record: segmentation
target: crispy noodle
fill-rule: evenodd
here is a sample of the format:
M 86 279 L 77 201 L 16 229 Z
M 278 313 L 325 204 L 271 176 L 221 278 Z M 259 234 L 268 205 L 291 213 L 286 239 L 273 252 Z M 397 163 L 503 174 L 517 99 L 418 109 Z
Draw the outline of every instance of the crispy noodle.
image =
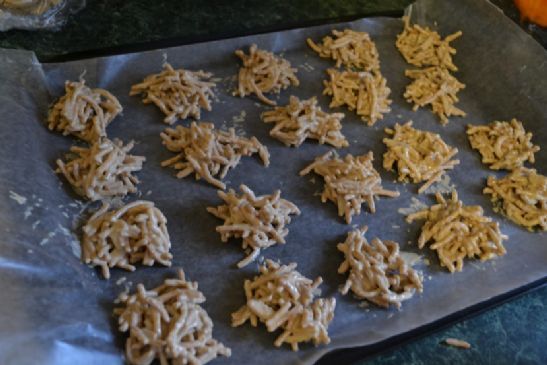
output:
M 369 34 L 365 32 L 360 32 L 349 29 L 342 30 L 344 31 L 333 30 L 332 33 L 334 37 L 326 36 L 322 39 L 322 44 L 318 45 L 310 38 L 307 39 L 307 43 L 314 51 L 318 53 L 320 57 L 333 59 L 336 63 L 336 67 L 344 66 L 351 69 L 357 69 L 367 71 L 379 71 L 380 67 L 379 56 L 375 43 L 371 39 Z
M 341 121 L 344 117 L 343 113 L 325 113 L 318 104 L 316 97 L 305 100 L 301 100 L 295 96 L 291 96 L 289 104 L 282 107 L 277 107 L 273 110 L 267 111 L 262 114 L 262 118 L 265 123 L 275 123 L 275 127 L 270 131 L 270 135 L 279 140 L 288 146 L 292 145 L 298 147 L 308 138 L 318 140 L 320 144 L 327 143 L 337 148 L 346 147 L 350 145 L 341 131 L 342 127 Z
M 214 82 L 208 81 L 212 76 L 212 74 L 204 71 L 192 71 L 181 69 L 176 70 L 169 64 L 165 62 L 163 71 L 158 74 L 153 74 L 146 77 L 142 82 L 131 87 L 130 95 L 142 95 L 144 104 L 154 103 L 166 116 L 163 121 L 171 126 L 178 119 L 184 120 L 189 117 L 199 120 L 201 117 L 201 109 L 212 111 L 211 100 L 214 96 L 213 89 L 216 85 Z
M 366 202 L 372 214 L 376 211 L 374 199 L 379 196 L 395 197 L 399 196 L 399 191 L 390 191 L 383 188 L 381 184 L 381 178 L 378 172 L 374 168 L 372 164 L 373 158 L 373 153 L 369 152 L 368 154 L 355 157 L 349 153 L 342 159 L 335 155 L 333 151 L 330 151 L 318 158 L 299 173 L 303 176 L 313 171 L 324 178 L 324 189 L 321 195 L 321 199 L 323 203 L 329 200 L 336 204 L 338 208 L 338 216 L 344 216 L 347 224 L 351 223 L 353 215 L 359 215 L 361 211 L 361 205 Z
M 444 340 L 445 344 L 446 344 L 450 346 L 460 348 L 467 349 L 471 348 L 471 344 L 469 342 L 462 340 L 454 338 L 447 338 Z
M 456 54 L 456 50 L 449 43 L 461 36 L 463 32 L 459 31 L 448 36 L 443 40 L 437 32 L 432 30 L 427 27 L 424 28 L 416 24 L 410 25 L 409 16 L 403 17 L 404 25 L 404 29 L 402 33 L 397 36 L 396 46 L 405 59 L 408 63 L 419 67 L 426 66 L 440 66 L 448 69 L 452 71 L 457 71 L 457 67 L 453 63 L 452 56 Z
M 147 291 L 143 285 L 139 283 L 135 294 L 122 293 L 118 299 L 121 306 L 114 309 L 114 313 L 118 318 L 118 327 L 121 332 L 128 332 L 125 347 L 126 360 L 133 365 L 150 365 L 157 359 L 161 365 L 180 364 L 200 365 L 205 364 L 219 356 L 231 356 L 231 350 L 212 337 L 213 323 L 207 312 L 199 305 L 205 301 L 204 295 L 199 291 L 197 282 L 191 282 L 186 280 L 184 272 L 181 268 L 178 272 L 178 278 L 165 279 L 163 285 Z
M 101 137 L 106 136 L 106 127 L 123 109 L 116 97 L 106 90 L 97 88 L 91 89 L 85 85 L 85 79 L 78 82 L 65 81 L 65 95 L 60 98 L 50 109 L 47 121 L 49 129 L 60 132 L 64 135 L 71 134 L 79 138 L 88 142 L 93 142 Z
M 290 215 L 299 215 L 300 211 L 293 203 L 280 197 L 281 193 L 279 189 L 270 195 L 256 196 L 252 190 L 245 185 L 240 185 L 242 194 L 238 196 L 232 188 L 227 193 L 218 190 L 218 195 L 226 203 L 217 207 L 208 207 L 207 211 L 224 221 L 223 225 L 217 226 L 216 231 L 220 233 L 222 242 L 227 242 L 231 237 L 242 238 L 242 248 L 248 252 L 247 256 L 236 265 L 240 268 L 246 266 L 257 258 L 261 250 L 277 244 L 284 244 L 288 231 L 286 227 L 291 221 Z
M 243 50 L 236 50 L 235 53 L 241 60 L 243 64 L 239 71 L 238 79 L 239 83 L 238 88 L 233 93 L 233 95 L 243 97 L 254 93 L 261 101 L 269 105 L 276 105 L 276 102 L 265 97 L 263 93 L 280 93 L 281 90 L 288 88 L 291 84 L 295 86 L 299 86 L 299 81 L 296 76 L 297 69 L 292 67 L 288 61 L 269 52 L 260 49 L 254 44 L 249 47 L 249 55 L 245 54 Z
M 183 178 L 194 173 L 197 181 L 202 178 L 214 186 L 224 190 L 226 185 L 220 180 L 224 178 L 229 170 L 238 164 L 242 156 L 250 156 L 255 153 L 259 155 L 265 166 L 269 166 L 269 154 L 267 148 L 254 137 L 249 139 L 237 135 L 232 127 L 228 131 L 216 130 L 212 123 L 200 123 L 192 122 L 190 127 L 178 126 L 174 129 L 168 128 L 161 134 L 162 142 L 169 151 L 177 153 L 176 156 L 162 162 L 162 166 L 170 166 L 179 171 L 176 178 Z
M 540 146 L 535 146 L 531 141 L 532 133 L 526 132 L 523 127 L 522 123 L 514 118 L 509 122 L 494 121 L 488 125 L 480 125 L 476 126 L 468 125 L 467 134 L 472 148 L 478 150 L 482 157 L 482 163 L 489 165 L 489 168 L 494 170 L 505 169 L 511 170 L 523 166 L 526 161 L 533 163 L 535 162 L 534 154 L 540 150 Z
M 268 332 L 273 332 L 279 329 L 283 331 L 274 342 L 275 347 L 279 347 L 284 343 L 290 344 L 294 352 L 299 349 L 299 343 L 313 341 L 314 345 L 329 344 L 328 327 L 333 318 L 336 304 L 335 298 L 321 298 L 313 300 L 315 296 L 320 294 L 319 286 L 322 282 L 321 276 L 313 281 L 303 276 L 296 270 L 297 264 L 281 265 L 270 260 L 266 260 L 265 264 L 260 267 L 260 275 L 255 276 L 253 280 L 245 280 L 244 287 L 246 298 L 246 304 L 232 314 L 232 326 L 237 327 L 250 320 L 252 327 L 256 327 L 259 321 L 265 324 Z
M 386 79 L 378 72 L 367 72 L 339 71 L 335 69 L 328 69 L 329 80 L 324 81 L 325 88 L 322 94 L 331 96 L 331 102 L 329 106 L 332 108 L 346 105 L 350 111 L 355 111 L 358 116 L 370 126 L 378 120 L 384 119 L 382 115 L 391 111 L 390 105 L 392 101 L 389 98 L 390 90 L 386 85 Z
M 369 243 L 365 237 L 367 226 L 349 232 L 346 241 L 337 245 L 338 250 L 344 253 L 345 259 L 337 270 L 341 274 L 349 272 L 348 278 L 340 291 L 345 295 L 350 289 L 357 298 L 367 300 L 381 307 L 388 307 L 393 304 L 399 309 L 402 302 L 411 298 L 416 291 L 423 292 L 422 279 L 414 269 L 405 262 L 399 251 L 399 244 L 393 241 L 385 241 L 375 238 Z
M 507 217 L 516 223 L 529 229 L 547 230 L 547 177 L 537 173 L 535 169 L 529 169 L 521 167 L 514 170 L 504 178 L 497 179 L 493 176 L 488 176 L 487 185 L 483 192 L 491 195 L 491 199 L 494 205 L 494 210 L 498 212 L 501 210 Z
M 434 182 L 440 181 L 446 171 L 454 168 L 460 161 L 452 158 L 457 154 L 458 150 L 446 144 L 438 134 L 419 130 L 412 127 L 412 120 L 402 125 L 396 124 L 393 129 L 386 128 L 385 132 L 391 136 L 391 138 L 384 138 L 383 142 L 387 147 L 387 151 L 383 156 L 383 166 L 386 170 L 390 171 L 396 168 L 399 174 L 398 181 L 410 181 L 417 183 L 425 181 L 425 183 L 419 188 L 418 192 L 421 193 L 428 189 Z
M 404 95 L 407 102 L 414 103 L 413 110 L 415 111 L 420 107 L 431 105 L 432 110 L 440 119 L 441 124 L 447 124 L 449 116 L 466 116 L 465 112 L 454 105 L 459 100 L 456 94 L 466 86 L 461 83 L 445 69 L 438 67 L 429 67 L 429 68 L 418 70 L 406 70 L 405 75 L 415 81 L 407 85 Z
M 135 201 L 119 208 L 109 211 L 110 205 L 104 202 L 102 207 L 91 216 L 83 228 L 82 251 L 82 260 L 87 264 L 100 267 L 104 278 L 110 279 L 110 268 L 119 267 L 129 271 L 135 271 L 134 264 L 138 262 L 151 267 L 156 262 L 170 267 L 172 256 L 169 252 L 171 245 L 166 225 L 167 221 L 164 215 L 149 201 Z
M 74 146 L 70 149 L 72 156 L 66 164 L 59 158 L 56 162 L 58 167 L 57 172 L 62 173 L 71 185 L 76 193 L 92 201 L 101 200 L 117 196 L 122 197 L 128 194 L 137 192 L 136 184 L 140 181 L 132 173 L 142 170 L 142 165 L 146 158 L 142 156 L 136 156 L 129 154 L 134 145 L 133 141 L 124 146 L 121 140 L 112 141 L 106 138 L 95 141 L 89 148 Z
M 441 266 L 445 267 L 451 272 L 462 271 L 464 258 L 472 258 L 477 257 L 482 261 L 491 259 L 506 254 L 502 241 L 509 238 L 500 232 L 499 224 L 488 217 L 484 217 L 482 206 L 465 206 L 458 198 L 457 192 L 453 189 L 451 199 L 445 200 L 440 193 L 436 193 L 437 204 L 419 212 L 407 216 L 407 223 L 416 220 L 425 220 L 418 242 L 419 248 L 423 248 L 427 242 L 431 242 L 430 249 L 437 251 Z

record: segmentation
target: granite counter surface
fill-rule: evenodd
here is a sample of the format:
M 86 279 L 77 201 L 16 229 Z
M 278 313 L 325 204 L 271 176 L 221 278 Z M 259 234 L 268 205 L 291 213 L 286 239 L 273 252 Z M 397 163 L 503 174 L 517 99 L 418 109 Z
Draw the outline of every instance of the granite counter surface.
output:
M 270 29 L 286 28 L 331 19 L 348 19 L 354 17 L 383 14 L 398 15 L 411 0 L 331 0 L 313 1 L 309 0 L 253 1 L 248 0 L 220 1 L 187 0 L 157 1 L 89 0 L 86 8 L 79 13 L 71 16 L 65 26 L 61 30 L 32 32 L 15 30 L 0 33 L 0 47 L 34 50 L 41 60 L 54 59 L 67 54 L 105 48 L 114 48 L 134 44 L 162 41 L 177 42 L 245 34 Z M 386 351 L 370 359 L 360 361 L 360 365 L 415 364 L 547 364 L 547 285 L 485 312 L 435 333 Z M 446 346 L 441 343 L 447 337 L 463 339 L 473 344 L 471 349 L 463 350 Z M 513 20 L 518 21 L 518 13 L 510 0 L 493 0 Z M 522 26 L 547 48 L 547 32 L 537 27 Z

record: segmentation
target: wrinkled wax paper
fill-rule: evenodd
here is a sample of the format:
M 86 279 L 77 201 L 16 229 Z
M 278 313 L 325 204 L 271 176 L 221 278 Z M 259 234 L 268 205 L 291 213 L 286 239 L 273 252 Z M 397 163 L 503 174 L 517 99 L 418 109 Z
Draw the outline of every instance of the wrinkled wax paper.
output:
M 408 66 L 393 45 L 403 25 L 400 19 L 385 18 L 364 19 L 345 24 L 334 24 L 126 55 L 55 64 L 39 64 L 31 52 L 1 49 L 0 90 L 0 195 L 3 199 L 0 205 L 0 364 L 122 364 L 124 335 L 118 333 L 112 313 L 114 299 L 120 292 L 141 282 L 148 288 L 156 286 L 182 266 L 190 279 L 197 280 L 208 301 L 203 305 L 214 321 L 214 336 L 233 349 L 233 357 L 215 360 L 219 364 L 310 364 L 333 349 L 371 344 L 415 328 L 547 276 L 547 244 L 544 233 L 531 233 L 493 212 L 489 198 L 481 193 L 488 175 L 494 173 L 481 164 L 479 154 L 471 150 L 465 134 L 466 125 L 519 118 L 534 135 L 533 141 L 541 146 L 535 166 L 543 175 L 546 171 L 547 57 L 545 50 L 488 2 L 472 0 L 455 1 L 419 1 L 410 9 L 414 20 L 437 28 L 443 36 L 461 29 L 464 36 L 453 43 L 458 51 L 454 61 L 460 70 L 456 75 L 467 86 L 460 94 L 459 106 L 469 114 L 464 118 L 453 118 L 444 128 L 428 108 L 414 112 L 401 96 L 408 81 L 403 74 Z M 333 62 L 318 57 L 304 42 L 308 36 L 318 41 L 333 29 L 349 28 L 369 32 L 379 48 L 382 70 L 392 91 L 392 111 L 373 127 L 367 127 L 358 117 L 344 109 L 343 131 L 351 145 L 340 153 L 363 154 L 372 149 L 386 188 L 400 190 L 400 198 L 378 200 L 376 214 L 364 213 L 353 219 L 354 226 L 369 225 L 368 236 L 399 241 L 403 250 L 424 256 L 417 266 L 425 274 L 424 293 L 404 303 L 402 311 L 363 307 L 352 295 L 342 296 L 336 291 L 346 278 L 336 272 L 344 256 L 335 248 L 353 226 L 344 224 L 333 203 L 322 204 L 318 195 L 323 185 L 319 176 L 298 177 L 299 170 L 331 148 L 308 141 L 298 149 L 288 148 L 268 135 L 271 126 L 260 121 L 259 114 L 267 109 L 254 98 L 231 97 L 239 62 L 232 52 L 253 43 L 286 57 L 298 70 L 301 85 L 283 92 L 278 103 L 285 104 L 291 94 L 304 98 L 317 95 L 323 108 L 328 108 L 329 98 L 321 95 L 327 69 Z M 297 261 L 299 272 L 311 278 L 323 276 L 323 296 L 337 296 L 336 315 L 329 329 L 331 343 L 327 346 L 303 345 L 301 352 L 292 352 L 287 345 L 277 349 L 272 345 L 276 335 L 247 324 L 238 328 L 230 327 L 230 314 L 244 304 L 243 281 L 257 273 L 257 263 L 240 270 L 234 266 L 244 255 L 238 241 L 223 244 L 214 228 L 222 222 L 207 212 L 206 207 L 220 204 L 216 189 L 202 181 L 176 179 L 173 169 L 159 167 L 161 161 L 172 156 L 161 144 L 159 133 L 165 128 L 160 111 L 154 106 L 142 104 L 139 97 L 128 97 L 131 85 L 160 70 L 165 58 L 175 67 L 208 70 L 220 79 L 213 112 L 204 112 L 201 119 L 214 122 L 218 128 L 234 127 L 242 134 L 255 136 L 269 147 L 272 157 L 271 167 L 264 169 L 257 157 L 243 158 L 241 164 L 226 175 L 229 188 L 245 183 L 261 195 L 281 188 L 283 197 L 297 204 L 303 213 L 292 221 L 286 244 L 267 249 L 262 256 L 286 263 Z M 173 246 L 173 268 L 143 267 L 132 273 L 116 269 L 108 282 L 99 277 L 97 271 L 80 263 L 78 237 L 82 221 L 99 205 L 81 202 L 65 181 L 54 173 L 54 161 L 65 154 L 74 140 L 48 131 L 44 124 L 49 104 L 64 93 L 64 80 L 76 80 L 83 72 L 89 86 L 109 89 L 119 99 L 125 110 L 108 128 L 109 137 L 138 142 L 133 153 L 146 156 L 139 193 L 125 200 L 151 199 L 166 215 Z M 381 168 L 383 128 L 412 119 L 416 127 L 440 133 L 447 143 L 458 147 L 461 163 L 437 189 L 456 187 L 465 204 L 480 204 L 488 215 L 500 221 L 502 231 L 509 236 L 506 256 L 489 262 L 466 261 L 463 272 L 452 274 L 441 268 L 433 251 L 417 249 L 416 241 L 421 223 L 407 224 L 398 209 L 434 203 L 432 194 L 416 195 L 418 185 L 394 183 L 396 175 Z

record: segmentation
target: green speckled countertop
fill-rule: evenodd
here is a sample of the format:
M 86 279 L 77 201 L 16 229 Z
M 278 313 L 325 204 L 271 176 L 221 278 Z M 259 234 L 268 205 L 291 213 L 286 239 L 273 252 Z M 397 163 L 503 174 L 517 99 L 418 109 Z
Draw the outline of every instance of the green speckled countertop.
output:
M 141 0 L 124 1 L 120 0 L 88 0 L 88 5 L 84 10 L 77 14 L 59 32 L 43 32 L 9 31 L 0 35 L 0 47 L 33 49 L 41 59 L 63 54 L 93 49 L 154 41 L 172 38 L 193 39 L 204 37 L 250 33 L 276 26 L 288 27 L 311 21 L 361 15 L 399 11 L 412 2 L 411 0 L 353 0 L 349 1 L 331 0 L 312 1 L 308 0 L 279 1 L 241 0 L 234 1 L 202 0 L 160 0 L 152 2 Z
M 182 41 L 256 32 L 268 29 L 295 26 L 304 22 L 316 22 L 323 19 L 343 18 L 401 11 L 411 0 L 325 0 L 319 1 L 301 0 L 263 1 L 235 0 L 230 2 L 197 0 L 158 0 L 153 2 L 142 0 L 88 0 L 88 5 L 83 11 L 71 17 L 65 27 L 58 31 L 42 31 L 38 32 L 12 31 L 0 33 L 0 47 L 33 49 L 42 60 L 52 59 L 64 54 L 168 39 Z M 547 285 L 485 312 L 434 333 L 358 362 L 362 365 L 409 364 L 547 364 Z M 473 344 L 470 350 L 462 350 L 446 346 L 440 343 L 447 337 L 463 339 Z M 518 13 L 510 0 L 492 0 L 510 17 L 517 21 Z M 532 27 L 525 27 L 538 41 L 547 47 L 547 31 Z
M 494 364 L 498 365 L 513 364 L 547 364 L 547 286 L 535 290 L 502 305 L 442 330 L 358 363 L 360 365 L 392 365 L 410 364 L 414 365 L 437 364 Z M 472 349 L 464 350 L 447 346 L 442 343 L 445 338 L 464 339 L 472 345 Z

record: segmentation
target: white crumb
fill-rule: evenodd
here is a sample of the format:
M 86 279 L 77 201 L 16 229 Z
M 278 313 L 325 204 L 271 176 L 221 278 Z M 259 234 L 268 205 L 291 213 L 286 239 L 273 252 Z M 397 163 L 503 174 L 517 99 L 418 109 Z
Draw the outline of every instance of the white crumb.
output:
M 412 196 L 411 200 L 411 204 L 409 207 L 405 208 L 399 208 L 397 213 L 407 216 L 409 215 L 428 208 L 428 206 L 424 203 Z
M 79 241 L 72 239 L 69 242 L 73 255 L 78 258 L 81 258 L 81 246 L 79 242 Z
M 56 234 L 56 232 L 54 231 L 52 231 L 48 233 L 45 238 L 42 239 L 39 243 L 40 246 L 42 246 L 48 243 L 50 239 L 54 237 Z
M 441 193 L 450 193 L 451 191 L 456 189 L 456 186 L 452 183 L 450 178 L 448 174 L 444 174 L 440 180 L 434 183 L 425 190 L 424 193 L 429 194 L 434 194 L 438 192 Z
M 422 256 L 412 252 L 400 251 L 400 255 L 407 265 L 412 266 L 416 264 L 422 260 Z
M 58 224 L 58 227 L 61 233 L 66 236 L 68 237 L 72 237 L 72 233 L 65 227 L 64 227 L 60 224 Z
M 10 190 L 9 192 L 9 196 L 12 200 L 16 201 L 19 205 L 23 205 L 26 204 L 27 200 L 27 198 L 23 196 L 18 194 L 15 192 Z
M 315 68 L 307 62 L 302 63 L 304 64 L 299 65 L 299 67 L 307 72 L 311 72 L 316 69 Z
M 24 218 L 25 220 L 31 216 L 32 214 L 32 212 L 34 208 L 33 206 L 29 206 L 25 209 L 24 214 Z
M 246 111 L 244 110 L 242 110 L 239 115 L 233 116 L 232 119 L 232 123 L 235 125 L 239 123 L 243 123 L 245 121 L 246 117 Z

